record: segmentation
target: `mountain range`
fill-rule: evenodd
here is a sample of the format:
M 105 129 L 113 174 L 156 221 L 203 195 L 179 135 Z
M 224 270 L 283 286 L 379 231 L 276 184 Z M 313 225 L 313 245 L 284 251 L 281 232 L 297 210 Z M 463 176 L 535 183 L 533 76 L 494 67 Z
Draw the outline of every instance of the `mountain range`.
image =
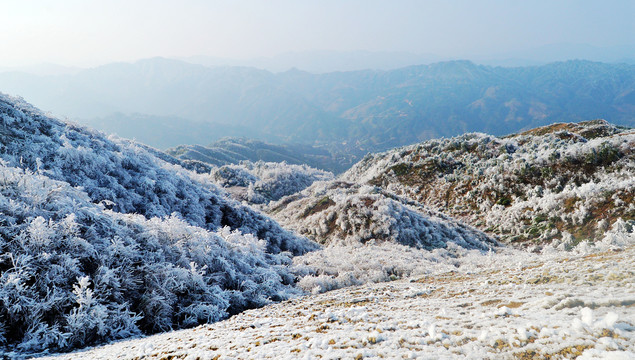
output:
M 118 63 L 59 76 L 39 76 L 16 72 L 0 73 L 0 85 L 5 91 L 24 97 L 46 111 L 127 137 L 142 139 L 152 146 L 163 148 L 174 143 L 207 145 L 223 137 L 241 133 L 253 138 L 278 143 L 297 143 L 322 147 L 329 151 L 363 154 L 369 151 L 380 151 L 441 136 L 449 137 L 472 131 L 503 135 L 553 123 L 603 118 L 617 125 L 635 126 L 635 65 L 611 64 L 579 60 L 524 67 L 497 67 L 478 65 L 468 61 L 452 61 L 406 67 L 392 70 L 365 70 L 315 74 L 294 69 L 279 73 L 245 67 L 207 67 L 174 60 L 156 58 L 131 63 Z M 170 144 L 163 140 L 171 132 L 176 135 Z M 177 131 L 172 123 L 179 123 Z

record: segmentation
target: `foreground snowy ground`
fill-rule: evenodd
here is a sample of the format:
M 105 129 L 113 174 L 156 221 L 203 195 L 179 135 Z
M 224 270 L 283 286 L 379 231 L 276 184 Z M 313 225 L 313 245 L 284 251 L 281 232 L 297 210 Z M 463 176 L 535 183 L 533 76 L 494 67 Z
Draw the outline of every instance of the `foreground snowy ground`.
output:
M 545 358 L 588 358 L 635 359 L 635 248 L 632 244 L 622 247 L 584 253 L 554 252 L 540 255 L 510 250 L 495 254 L 475 256 L 462 260 L 453 271 L 440 271 L 404 280 L 348 288 L 300 298 L 245 312 L 224 321 L 192 329 L 116 343 L 80 352 L 58 356 L 54 359 L 188 359 L 305 358 L 309 359 L 366 358 L 400 359 L 405 358 L 505 358 L 522 359 Z

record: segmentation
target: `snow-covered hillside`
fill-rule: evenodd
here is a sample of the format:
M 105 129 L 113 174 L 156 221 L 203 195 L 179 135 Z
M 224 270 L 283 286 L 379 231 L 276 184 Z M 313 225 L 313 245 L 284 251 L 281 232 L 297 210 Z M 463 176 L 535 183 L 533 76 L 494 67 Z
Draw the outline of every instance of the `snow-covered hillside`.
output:
M 318 245 L 283 229 L 273 220 L 226 197 L 225 193 L 195 174 L 161 160 L 133 142 L 105 137 L 101 134 L 52 119 L 20 100 L 0 95 L 0 354 L 13 357 L 40 351 L 64 350 L 144 333 L 153 333 L 215 321 L 244 310 L 301 294 L 294 284 L 295 276 L 288 268 L 292 255 L 318 249 Z
M 26 352 L 54 349 L 62 350 L 102 341 L 190 326 L 222 319 L 232 313 L 298 294 L 293 285 L 294 277 L 284 265 L 290 262 L 290 254 L 265 254 L 265 242 L 226 227 L 213 232 L 189 225 L 176 215 L 163 219 L 116 213 L 91 202 L 87 194 L 65 183 L 13 167 L 0 166 L 0 270 L 0 349 Z
M 270 252 L 290 251 L 297 255 L 316 248 L 313 244 L 305 239 L 295 236 L 252 209 L 230 200 L 209 181 L 199 181 L 186 170 L 163 161 L 141 146 L 127 140 L 109 137 L 97 132 L 53 119 L 21 100 L 0 94 L 0 158 L 9 166 L 21 168 L 81 187 L 95 203 L 102 203 L 116 212 L 141 214 L 148 218 L 169 216 L 176 213 L 191 225 L 213 230 L 223 226 L 249 233 L 267 241 L 267 247 Z
M 336 181 L 318 182 L 300 193 L 283 198 L 277 202 L 271 203 L 268 210 L 270 214 L 284 226 L 323 244 L 345 244 L 352 245 L 370 243 L 378 243 L 388 241 L 424 249 L 445 248 L 449 241 L 463 247 L 487 250 L 496 242 L 483 233 L 455 221 L 437 212 L 430 210 L 423 206 L 410 205 L 397 198 L 388 196 L 377 187 Z
M 0 94 L 0 358 L 17 358 L 67 351 L 117 340 L 216 322 L 210 325 L 61 356 L 68 358 L 341 358 L 499 358 L 632 356 L 635 330 L 633 268 L 635 256 L 635 132 L 598 121 L 575 124 L 558 124 L 503 138 L 479 134 L 430 141 L 368 157 L 340 177 L 302 165 L 258 162 L 216 167 L 181 160 L 144 145 L 52 119 L 21 100 Z M 531 252 L 504 246 L 508 242 L 534 245 Z
M 433 140 L 379 154 L 369 155 L 342 176 L 342 180 L 378 186 L 390 193 L 424 204 L 499 237 L 506 242 L 530 244 L 560 243 L 565 249 L 582 240 L 601 238 L 605 231 L 621 221 L 631 228 L 635 225 L 635 132 L 631 129 L 616 127 L 601 119 L 577 124 L 557 124 L 502 138 L 478 133 L 469 134 L 449 139 Z

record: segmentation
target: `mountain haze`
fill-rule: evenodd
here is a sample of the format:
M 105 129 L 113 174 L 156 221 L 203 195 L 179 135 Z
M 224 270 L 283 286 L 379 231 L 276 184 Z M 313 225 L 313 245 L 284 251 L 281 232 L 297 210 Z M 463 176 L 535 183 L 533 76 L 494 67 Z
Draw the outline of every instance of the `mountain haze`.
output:
M 108 134 L 115 134 L 123 138 L 133 139 L 140 143 L 147 144 L 159 149 L 166 149 L 185 144 L 209 144 L 220 137 L 257 137 L 260 133 L 255 129 L 225 124 L 195 121 L 175 116 L 165 116 L 142 114 L 138 113 L 128 114 L 118 112 L 110 115 L 82 120 L 81 124 L 104 132 Z
M 242 129 L 248 129 L 247 135 L 261 140 L 319 145 L 329 150 L 344 149 L 358 153 L 383 150 L 441 136 L 452 136 L 471 131 L 502 135 L 556 122 L 581 121 L 592 118 L 602 118 L 619 125 L 635 126 L 635 65 L 611 64 L 577 60 L 537 66 L 508 68 L 478 65 L 468 61 L 453 61 L 407 67 L 388 71 L 370 70 L 314 74 L 298 70 L 276 73 L 245 67 L 206 67 L 173 60 L 155 58 L 130 64 L 117 63 L 83 71 L 73 75 L 39 76 L 17 73 L 0 73 L 0 84 L 5 90 L 25 97 L 42 108 L 78 121 L 100 118 L 105 119 L 117 113 L 148 117 L 174 117 L 185 119 L 181 139 L 185 143 L 204 145 Z M 122 121 L 118 127 L 111 126 L 107 130 L 132 136 Z M 209 140 L 201 144 L 200 131 L 209 131 Z M 215 124 L 211 127 L 194 125 L 188 121 Z M 153 131 L 157 131 L 165 120 L 156 120 Z

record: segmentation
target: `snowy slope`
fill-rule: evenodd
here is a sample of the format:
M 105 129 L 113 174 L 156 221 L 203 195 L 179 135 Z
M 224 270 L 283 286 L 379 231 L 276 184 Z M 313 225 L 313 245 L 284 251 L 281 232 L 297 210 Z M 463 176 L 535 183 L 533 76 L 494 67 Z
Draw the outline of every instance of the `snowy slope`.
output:
M 284 265 L 290 263 L 290 254 L 271 255 L 265 253 L 265 242 L 226 227 L 213 233 L 190 225 L 176 216 L 163 219 L 115 213 L 91 202 L 87 194 L 65 183 L 23 170 L 2 165 L 0 169 L 0 286 L 0 351 L 32 352 L 47 349 L 66 349 L 101 341 L 127 337 L 144 332 L 150 333 L 215 321 L 242 310 L 300 294 L 293 286 L 294 276 Z
M 144 333 L 148 334 L 215 321 L 244 310 L 301 294 L 295 286 L 295 276 L 288 268 L 292 255 L 318 249 L 317 244 L 284 230 L 274 221 L 226 197 L 224 193 L 202 177 L 165 162 L 133 142 L 106 138 L 101 134 L 51 119 L 20 100 L 0 95 L 0 356 L 19 357 L 38 351 L 66 350 Z
M 609 245 L 609 239 L 589 253 L 587 246 L 575 252 L 554 251 L 547 254 L 534 254 L 513 250 L 487 255 L 473 253 L 449 269 L 445 264 L 419 263 L 428 273 L 403 281 L 359 286 L 301 298 L 242 313 L 227 320 L 198 328 L 113 344 L 76 353 L 45 359 L 252 359 L 340 359 L 567 359 L 631 359 L 635 357 L 635 288 L 633 282 L 635 263 L 635 240 L 622 233 L 622 246 Z
M 602 120 L 596 120 L 577 124 L 557 124 L 502 138 L 478 133 L 468 134 L 454 138 L 433 140 L 379 154 L 369 155 L 342 176 L 342 180 L 378 186 L 390 193 L 424 204 L 512 243 L 529 244 L 561 243 L 562 247 L 569 247 L 582 240 L 600 238 L 605 230 L 621 218 L 632 226 L 635 221 L 635 131 L 616 127 Z
M 635 132 L 600 121 L 555 125 L 504 138 L 478 134 L 433 141 L 370 156 L 335 180 L 331 174 L 306 167 L 267 163 L 245 163 L 198 174 L 182 168 L 179 160 L 147 147 L 52 119 L 20 100 L 0 95 L 0 357 L 19 358 L 38 352 L 66 351 L 92 344 L 212 322 L 240 313 L 229 320 L 182 332 L 118 343 L 65 358 L 295 358 L 382 357 L 473 358 L 617 355 L 629 357 L 634 350 L 633 276 L 635 233 Z M 541 244 L 533 253 L 503 248 L 491 235 L 513 242 Z M 240 199 L 259 203 L 277 221 L 233 200 L 214 181 Z M 255 311 L 242 311 L 300 295 L 303 291 L 315 294 Z

